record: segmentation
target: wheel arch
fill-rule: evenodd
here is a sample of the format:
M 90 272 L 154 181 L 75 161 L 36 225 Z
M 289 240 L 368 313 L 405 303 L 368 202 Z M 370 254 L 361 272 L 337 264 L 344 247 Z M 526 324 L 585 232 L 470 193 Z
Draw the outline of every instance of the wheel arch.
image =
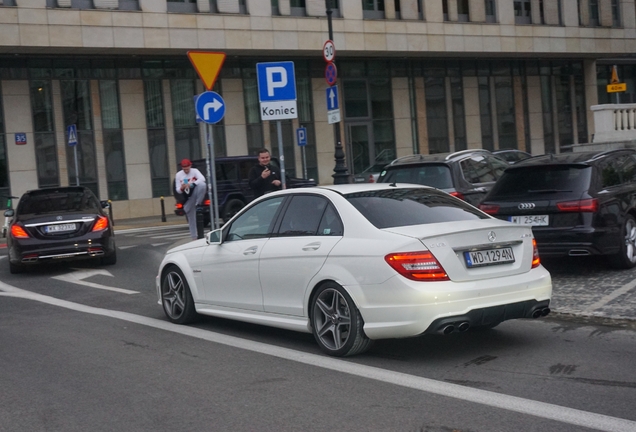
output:
M 183 255 L 179 254 L 173 254 L 175 257 L 167 257 L 161 265 L 159 274 L 160 276 L 159 283 L 157 288 L 158 290 L 159 300 L 161 300 L 161 288 L 165 275 L 171 268 L 175 267 L 179 269 L 185 278 L 187 282 L 195 304 L 200 297 L 198 290 L 198 287 L 194 278 L 192 269 Z

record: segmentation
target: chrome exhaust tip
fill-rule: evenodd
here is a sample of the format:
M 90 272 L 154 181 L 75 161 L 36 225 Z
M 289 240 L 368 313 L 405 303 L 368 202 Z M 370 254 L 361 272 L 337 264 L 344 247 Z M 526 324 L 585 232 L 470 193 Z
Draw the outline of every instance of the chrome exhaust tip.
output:
M 467 321 L 460 323 L 458 326 L 458 331 L 460 332 L 464 332 L 468 330 L 470 326 L 470 325 Z
M 447 325 L 442 329 L 442 333 L 445 335 L 447 335 L 451 333 L 455 330 L 455 327 L 452 325 Z

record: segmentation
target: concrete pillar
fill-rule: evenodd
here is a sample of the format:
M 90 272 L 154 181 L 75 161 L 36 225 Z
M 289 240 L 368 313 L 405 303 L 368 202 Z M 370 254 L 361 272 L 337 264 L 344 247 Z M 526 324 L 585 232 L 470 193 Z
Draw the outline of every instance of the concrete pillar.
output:
M 491 117 L 493 136 L 493 150 L 499 150 L 499 134 L 498 125 L 497 102 L 495 86 L 493 77 L 489 77 L 490 96 L 491 106 Z
M 306 0 L 305 5 L 305 9 L 307 16 L 311 16 L 324 17 L 326 16 L 326 4 L 324 0 Z M 266 3 L 261 0 L 253 0 L 253 1 Z M 340 3 L 340 8 L 342 8 L 342 0 Z
M 485 2 L 482 0 L 469 0 L 469 22 L 486 22 L 486 17 Z
M 210 8 L 210 2 L 207 0 L 198 0 L 196 1 L 197 5 L 197 8 L 198 12 L 203 13 L 209 13 L 211 9 Z
M 458 20 L 458 8 L 457 1 L 459 0 L 447 0 L 448 10 L 448 17 L 449 21 L 453 22 L 457 22 Z
M 545 153 L 544 130 L 543 121 L 541 83 L 539 76 L 527 76 L 527 89 L 528 101 L 527 106 L 528 110 L 531 154 L 536 155 Z
M 422 154 L 429 154 L 428 131 L 427 118 L 424 77 L 416 77 L 414 80 L 415 84 L 416 112 L 419 143 L 418 141 L 419 153 Z
M 560 154 L 560 135 L 558 117 L 558 108 L 556 92 L 556 76 L 550 76 L 551 98 L 552 98 L 551 103 L 553 108 L 552 113 L 552 120 L 554 135 L 554 146 L 556 154 Z
M 577 115 L 578 115 L 576 108 L 576 96 L 575 91 L 576 91 L 574 79 L 574 75 L 570 75 L 569 79 L 570 99 L 570 104 L 572 108 L 573 144 L 579 144 L 578 129 Z M 585 142 L 587 137 L 582 137 Z
M 449 147 L 449 152 L 454 152 L 455 150 L 454 120 L 453 105 L 451 93 L 451 89 L 450 78 L 446 77 L 444 82 L 445 86 L 445 90 L 446 104 L 448 137 Z
M 362 1 L 345 1 L 341 0 L 339 3 L 340 12 L 342 17 L 346 19 L 363 20 Z
M 25 8 L 46 8 L 46 0 L 17 0 L 16 3 L 18 7 Z M 3 1 L 0 0 L 0 4 L 3 4 Z
M 442 0 L 433 1 L 429 0 L 427 1 L 423 1 L 422 5 L 424 9 L 424 17 L 427 22 L 443 22 L 444 20 L 442 2 Z
M 519 150 L 526 151 L 525 140 L 526 136 L 525 123 L 525 99 L 523 95 L 523 87 L 522 78 L 516 75 L 513 79 L 513 87 L 515 110 L 515 115 L 516 135 L 517 143 L 516 148 Z
M 291 15 L 291 11 L 290 0 L 278 0 L 278 7 L 280 15 L 287 16 Z
M 599 24 L 604 27 L 613 27 L 613 21 L 611 4 L 611 0 L 599 0 Z
M 569 27 L 579 27 L 579 17 L 578 4 L 577 0 L 562 0 L 562 14 L 563 22 L 564 26 Z
M 171 94 L 170 80 L 164 79 L 162 82 L 162 89 L 164 104 L 165 130 L 166 138 L 166 143 L 168 159 L 168 165 L 170 170 L 170 174 L 173 179 L 176 172 L 177 165 L 176 154 L 174 123 Z
M 385 13 L 385 19 L 396 19 L 396 14 L 395 5 L 394 1 L 385 1 L 384 5 L 385 9 L 384 11 Z
M 333 169 L 335 166 L 335 158 L 334 125 L 328 124 L 326 114 L 327 110 L 325 94 L 325 82 L 323 78 L 311 78 L 312 87 L 313 105 L 314 110 L 313 115 L 316 134 L 316 149 L 318 172 L 318 180 L 319 184 L 333 184 Z M 343 107 L 344 101 L 340 100 L 340 107 Z M 341 135 L 344 147 L 344 135 Z
M 52 92 L 54 120 L 56 133 L 56 145 L 58 164 L 60 186 L 68 186 L 68 168 L 66 158 L 66 148 L 67 144 L 66 129 L 64 123 L 63 109 L 61 93 L 61 86 L 59 80 L 52 80 Z
M 482 148 L 482 140 L 479 98 L 478 77 L 464 77 L 463 81 L 464 104 L 467 142 L 467 149 L 477 149 Z
M 543 24 L 541 15 L 540 4 L 540 0 L 531 0 L 531 20 L 532 24 L 540 25 Z M 545 6 L 545 1 L 544 3 L 544 8 Z
M 238 0 L 217 0 L 217 8 L 220 13 L 232 13 L 236 14 L 240 13 L 240 8 Z
M 579 0 L 579 9 L 581 25 L 584 26 L 589 26 L 590 24 L 589 2 L 589 0 Z
M 90 86 L 93 130 L 94 140 L 94 147 L 96 159 L 97 179 L 100 200 L 105 200 L 109 199 L 105 158 L 103 134 L 102 121 L 101 99 L 98 80 L 90 80 Z
M 635 4 L 634 0 L 620 0 L 619 7 L 619 11 L 621 23 L 624 28 L 629 28 L 631 29 L 636 28 L 636 13 Z
M 140 10 L 144 12 L 167 13 L 167 0 L 139 0 Z
M 221 83 L 222 93 L 224 99 L 226 103 L 226 113 L 224 117 L 224 121 L 227 149 L 227 156 L 240 155 L 244 155 L 248 153 L 247 144 L 247 137 L 243 88 L 242 80 L 240 79 L 222 79 Z M 323 100 L 324 98 L 324 87 L 323 89 Z
M 392 92 L 392 101 L 400 101 L 400 103 L 394 103 L 395 147 L 396 145 L 396 157 L 412 154 L 413 146 L 413 137 L 411 123 L 411 109 L 409 93 L 409 83 L 408 78 L 404 77 L 392 78 L 392 82 L 391 86 Z
M 586 106 L 589 107 L 598 104 L 598 99 L 596 69 L 596 60 L 584 60 L 583 66 L 584 70 L 585 94 Z M 587 114 L 587 118 L 588 132 L 590 135 L 587 142 L 592 142 L 591 138 L 595 133 L 594 116 L 592 111 L 588 107 Z M 582 137 L 578 138 L 582 140 Z
M 544 20 L 547 25 L 553 25 L 555 26 L 560 24 L 559 19 L 559 7 L 557 1 L 549 1 L 547 2 L 543 2 L 544 14 Z
M 248 13 L 251 16 L 268 17 L 272 15 L 272 9 L 271 2 L 264 2 L 261 0 L 246 0 L 246 4 Z M 207 1 L 209 5 L 209 0 L 197 0 L 200 1 Z
M 415 20 L 419 19 L 418 8 L 417 4 L 418 0 L 400 0 L 400 12 L 402 20 Z
M 514 6 L 513 1 L 507 0 L 496 0 L 496 7 L 498 19 L 499 24 L 504 25 L 515 25 Z

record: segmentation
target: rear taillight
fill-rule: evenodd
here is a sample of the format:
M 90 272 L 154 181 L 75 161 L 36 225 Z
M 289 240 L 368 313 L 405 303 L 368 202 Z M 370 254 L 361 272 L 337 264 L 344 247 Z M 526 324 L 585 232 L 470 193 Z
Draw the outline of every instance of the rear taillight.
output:
M 530 268 L 535 268 L 539 266 L 540 264 L 540 259 L 537 244 L 535 239 L 532 239 L 533 251 L 532 267 Z
M 176 203 L 175 206 L 176 209 L 179 210 L 183 209 L 183 204 L 181 203 Z
M 450 192 L 450 195 L 460 199 L 465 200 L 465 198 L 463 194 L 457 191 L 453 191 L 455 192 Z
M 109 224 L 108 223 L 108 218 L 104 216 L 99 216 L 96 220 L 94 225 L 92 229 L 92 232 L 101 231 L 107 229 Z
M 26 232 L 22 226 L 15 224 L 11 226 L 11 235 L 15 238 L 28 238 L 30 237 L 28 233 Z
M 598 200 L 595 198 L 589 199 L 570 201 L 560 202 L 556 204 L 559 211 L 564 212 L 596 212 L 598 209 Z
M 392 253 L 385 256 L 385 261 L 394 269 L 403 276 L 411 280 L 420 281 L 443 281 L 450 280 L 444 269 L 433 255 L 427 251 L 413 252 Z
M 479 204 L 479 209 L 488 214 L 491 215 L 497 214 L 499 211 L 500 207 L 499 205 L 489 204 Z
M 203 201 L 203 205 L 206 206 L 210 206 L 210 199 L 206 199 Z
M 368 181 L 370 183 L 375 183 L 375 180 L 373 175 L 370 175 Z

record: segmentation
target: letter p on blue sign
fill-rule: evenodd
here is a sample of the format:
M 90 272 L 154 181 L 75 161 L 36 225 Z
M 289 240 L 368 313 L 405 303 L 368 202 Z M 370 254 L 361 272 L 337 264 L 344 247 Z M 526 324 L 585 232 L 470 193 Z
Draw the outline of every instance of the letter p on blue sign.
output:
M 290 61 L 286 62 L 279 62 L 257 63 L 257 77 L 259 96 L 259 102 L 297 100 L 296 91 L 294 63 Z

